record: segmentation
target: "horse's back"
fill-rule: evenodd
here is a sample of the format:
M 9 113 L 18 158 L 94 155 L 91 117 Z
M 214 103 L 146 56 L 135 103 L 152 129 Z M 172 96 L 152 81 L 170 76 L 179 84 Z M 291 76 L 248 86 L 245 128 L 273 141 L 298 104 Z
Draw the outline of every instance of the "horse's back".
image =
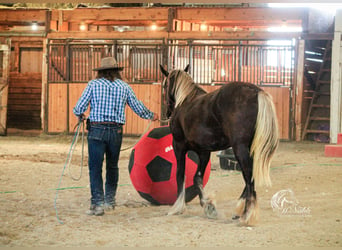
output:
M 241 97 L 245 97 L 247 99 L 256 98 L 257 94 L 261 91 L 263 91 L 261 88 L 254 84 L 246 82 L 231 82 L 222 86 L 222 87 L 219 91 L 228 97 L 239 96 L 241 99 Z

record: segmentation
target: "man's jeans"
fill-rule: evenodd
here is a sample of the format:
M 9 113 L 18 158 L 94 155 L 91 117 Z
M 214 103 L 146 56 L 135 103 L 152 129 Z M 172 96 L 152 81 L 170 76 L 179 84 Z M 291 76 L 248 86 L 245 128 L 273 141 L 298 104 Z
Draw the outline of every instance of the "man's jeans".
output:
M 121 145 L 122 143 L 122 126 L 110 124 L 98 124 L 90 126 L 88 136 L 89 171 L 91 194 L 91 205 L 101 206 L 105 203 L 111 205 L 115 205 L 115 197 L 118 183 L 119 175 L 118 163 Z M 106 155 L 106 172 L 105 193 L 103 188 L 102 167 L 104 159 L 104 155 Z

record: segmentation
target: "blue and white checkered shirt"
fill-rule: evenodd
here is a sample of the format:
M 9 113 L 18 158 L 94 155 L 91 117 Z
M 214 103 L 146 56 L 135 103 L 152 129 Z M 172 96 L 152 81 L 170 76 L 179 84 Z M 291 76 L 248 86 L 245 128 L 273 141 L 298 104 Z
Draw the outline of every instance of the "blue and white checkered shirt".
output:
M 115 122 L 125 124 L 125 109 L 126 103 L 138 115 L 142 118 L 147 119 L 152 119 L 154 114 L 153 112 L 146 108 L 142 102 L 138 100 L 132 88 L 122 80 L 118 79 L 112 82 L 104 78 L 96 79 L 90 81 L 81 96 L 76 105 L 73 109 L 73 113 L 77 116 L 81 116 L 87 109 L 90 102 L 90 113 L 89 118 L 91 122 Z

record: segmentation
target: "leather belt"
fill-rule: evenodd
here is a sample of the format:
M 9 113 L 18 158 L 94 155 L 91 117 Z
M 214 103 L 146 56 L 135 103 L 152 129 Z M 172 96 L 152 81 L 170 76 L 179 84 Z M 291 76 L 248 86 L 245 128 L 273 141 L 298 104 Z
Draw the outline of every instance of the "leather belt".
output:
M 115 122 L 90 122 L 91 125 L 113 125 L 122 126 L 123 124 Z

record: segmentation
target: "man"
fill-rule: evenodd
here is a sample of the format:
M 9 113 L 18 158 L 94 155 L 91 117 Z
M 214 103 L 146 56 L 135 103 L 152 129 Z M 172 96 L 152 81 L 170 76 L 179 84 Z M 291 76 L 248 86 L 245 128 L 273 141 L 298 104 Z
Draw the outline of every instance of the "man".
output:
M 88 140 L 89 170 L 91 197 L 91 202 L 90 209 L 86 214 L 99 216 L 104 214 L 104 210 L 113 210 L 115 206 L 115 198 L 119 176 L 118 162 L 122 140 L 122 127 L 125 122 L 125 108 L 126 104 L 138 115 L 144 119 L 158 120 L 158 114 L 152 112 L 144 106 L 142 102 L 138 100 L 130 86 L 122 80 L 120 73 L 124 67 L 119 67 L 116 61 L 113 57 L 106 57 L 101 60 L 100 67 L 92 70 L 97 71 L 97 77 L 89 82 L 73 110 L 73 113 L 81 120 L 85 118 L 83 114 L 87 109 L 90 103 L 90 113 L 89 117 L 90 125 L 88 129 Z M 102 167 L 104 159 L 104 155 L 106 155 L 106 177 L 105 188 L 103 188 Z

